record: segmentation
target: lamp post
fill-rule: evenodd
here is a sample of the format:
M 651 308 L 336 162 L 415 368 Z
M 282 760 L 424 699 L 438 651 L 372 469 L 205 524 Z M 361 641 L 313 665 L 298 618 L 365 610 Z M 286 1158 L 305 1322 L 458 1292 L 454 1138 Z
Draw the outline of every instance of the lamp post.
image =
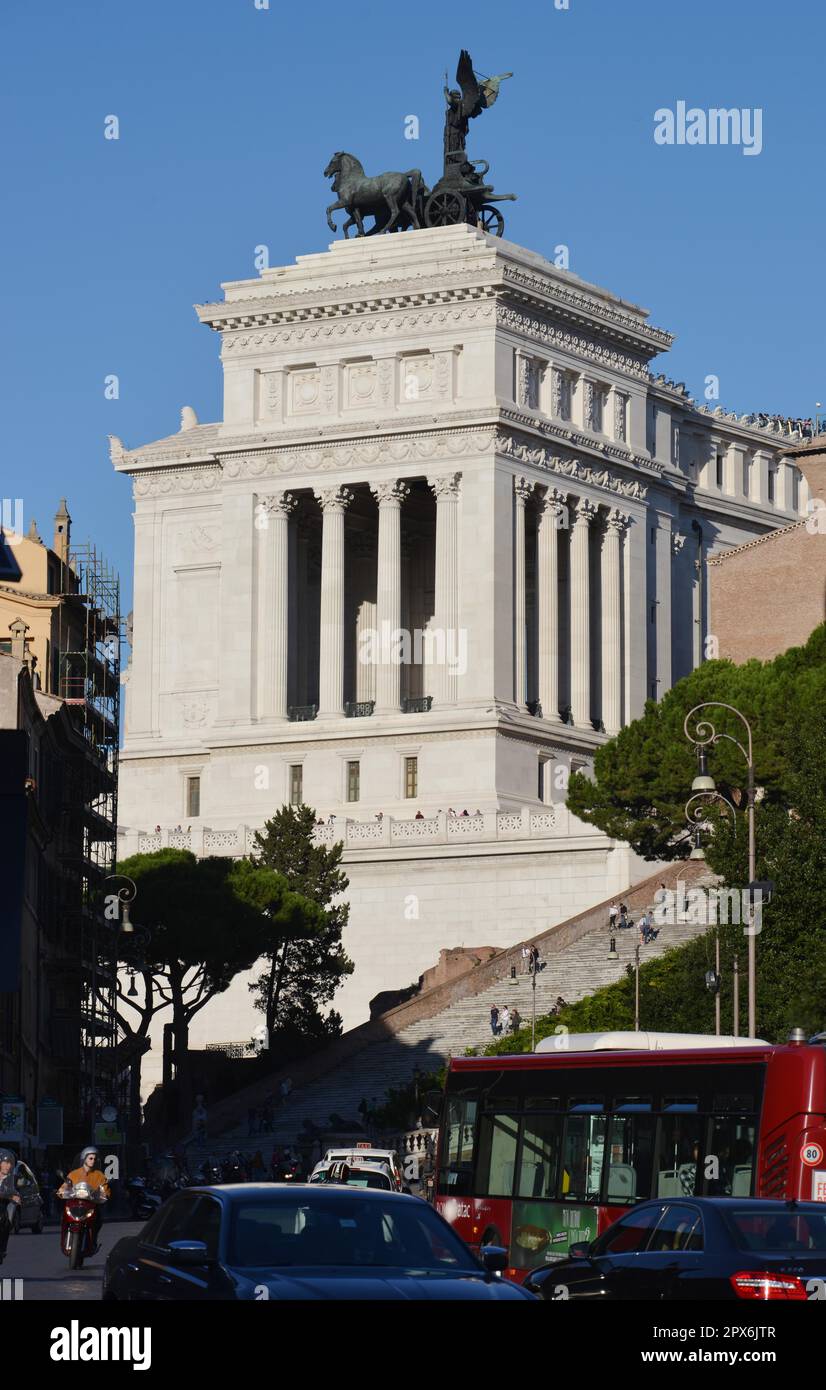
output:
M 713 779 L 708 773 L 707 750 L 722 739 L 732 742 L 742 754 L 748 769 L 747 809 L 748 831 L 748 870 L 749 880 L 747 937 L 748 941 L 748 1037 L 756 1037 L 756 945 L 753 915 L 752 886 L 756 878 L 755 827 L 755 797 L 752 729 L 744 715 L 734 707 L 722 701 L 707 701 L 696 706 L 685 716 L 684 729 L 687 738 L 697 751 L 698 772 L 692 784 L 692 792 L 709 800 L 723 801 L 734 810 L 731 802 L 719 792 Z M 700 712 L 712 708 L 727 710 L 737 716 L 745 727 L 747 741 L 745 745 L 731 734 L 716 731 L 714 726 L 707 718 L 695 719 Z M 694 719 L 694 733 L 690 728 Z
M 635 963 L 635 1018 L 634 1031 L 639 1033 L 640 1021 L 640 944 L 638 943 L 634 947 Z

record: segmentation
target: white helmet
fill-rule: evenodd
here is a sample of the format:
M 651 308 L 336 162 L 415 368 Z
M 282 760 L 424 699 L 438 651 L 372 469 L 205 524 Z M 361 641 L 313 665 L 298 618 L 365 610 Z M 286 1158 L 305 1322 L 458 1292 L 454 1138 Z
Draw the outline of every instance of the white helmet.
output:
M 83 1149 L 80 1155 L 80 1163 L 83 1164 L 89 1155 L 93 1155 L 99 1159 L 100 1152 L 97 1146 L 93 1145 L 92 1146 L 88 1146 Z

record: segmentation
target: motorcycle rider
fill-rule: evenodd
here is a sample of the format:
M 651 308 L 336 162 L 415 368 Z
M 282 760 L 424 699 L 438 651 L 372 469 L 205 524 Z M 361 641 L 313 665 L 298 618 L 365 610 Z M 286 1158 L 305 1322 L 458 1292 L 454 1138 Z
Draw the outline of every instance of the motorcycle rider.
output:
M 93 1233 L 97 1248 L 99 1248 L 99 1236 L 102 1219 L 102 1203 L 111 1198 L 111 1191 L 107 1178 L 98 1166 L 99 1160 L 99 1152 L 96 1146 L 88 1146 L 82 1150 L 80 1157 L 80 1167 L 70 1171 L 58 1192 L 59 1196 L 68 1196 L 75 1185 L 83 1182 L 98 1196 L 94 1214 L 94 1229 Z
M 4 1259 L 14 1216 L 15 1204 L 20 1207 L 21 1199 L 15 1190 L 14 1177 L 15 1156 L 8 1149 L 0 1149 L 0 1265 Z

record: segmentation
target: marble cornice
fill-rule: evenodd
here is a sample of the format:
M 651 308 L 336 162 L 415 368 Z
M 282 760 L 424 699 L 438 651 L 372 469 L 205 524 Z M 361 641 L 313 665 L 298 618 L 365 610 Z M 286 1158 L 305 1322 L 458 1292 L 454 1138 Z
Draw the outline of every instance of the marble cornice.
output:
M 588 452 L 614 461 L 627 467 L 641 469 L 654 476 L 661 476 L 665 465 L 649 456 L 634 453 L 626 443 L 580 431 L 570 422 L 560 421 L 508 406 L 501 406 L 500 419 L 522 430 L 531 432 L 542 438 L 549 438 L 559 441 L 561 445 Z
M 500 302 L 497 306 L 497 326 L 524 335 L 546 351 L 562 350 L 577 358 L 622 375 L 629 375 L 648 385 L 650 378 L 648 359 L 650 353 L 640 351 L 638 344 L 634 344 L 632 351 L 624 351 L 599 341 L 593 334 L 596 325 L 590 324 L 591 335 L 554 323 L 547 306 L 523 308 Z M 600 325 L 596 331 L 604 338 L 617 338 L 606 325 Z M 619 341 L 629 346 L 627 338 L 619 337 Z
M 635 343 L 638 350 L 650 357 L 671 347 L 674 341 L 674 335 L 645 322 L 641 314 L 639 318 L 626 308 L 609 304 L 590 294 L 534 274 L 517 265 L 505 265 L 502 270 L 503 283 L 522 293 L 518 296 L 526 303 L 536 306 L 544 311 L 584 325 L 599 326 L 602 330 L 611 329 L 616 336 Z
M 215 491 L 223 480 L 268 479 L 299 474 L 345 474 L 358 470 L 369 476 L 373 469 L 390 466 L 407 476 L 491 450 L 523 466 L 534 467 L 613 494 L 644 501 L 648 491 L 644 482 L 624 476 L 625 471 L 644 466 L 648 476 L 660 477 L 660 466 L 617 448 L 607 462 L 600 453 L 592 462 L 578 455 L 579 436 L 568 437 L 563 430 L 546 439 L 532 418 L 503 410 L 486 419 L 471 416 L 466 424 L 455 422 L 438 427 L 412 429 L 400 433 L 397 425 L 389 421 L 386 433 L 312 440 L 274 445 L 255 438 L 233 442 L 232 448 L 218 454 L 210 466 L 136 468 L 133 473 L 136 498 Z M 582 439 L 585 448 L 594 452 L 594 442 Z M 554 429 L 548 421 L 546 434 Z

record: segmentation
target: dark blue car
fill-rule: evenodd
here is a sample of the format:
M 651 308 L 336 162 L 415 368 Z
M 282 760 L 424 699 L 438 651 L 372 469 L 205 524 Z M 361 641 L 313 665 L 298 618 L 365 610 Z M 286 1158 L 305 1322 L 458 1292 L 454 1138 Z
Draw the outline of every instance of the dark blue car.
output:
M 387 1191 L 307 1184 L 236 1184 L 187 1189 L 172 1196 L 138 1234 L 118 1240 L 105 1263 L 102 1296 L 106 1300 L 432 1300 L 535 1301 L 533 1295 L 499 1277 L 508 1262 L 505 1250 L 489 1249 L 479 1261 L 443 1218 L 420 1198 Z

